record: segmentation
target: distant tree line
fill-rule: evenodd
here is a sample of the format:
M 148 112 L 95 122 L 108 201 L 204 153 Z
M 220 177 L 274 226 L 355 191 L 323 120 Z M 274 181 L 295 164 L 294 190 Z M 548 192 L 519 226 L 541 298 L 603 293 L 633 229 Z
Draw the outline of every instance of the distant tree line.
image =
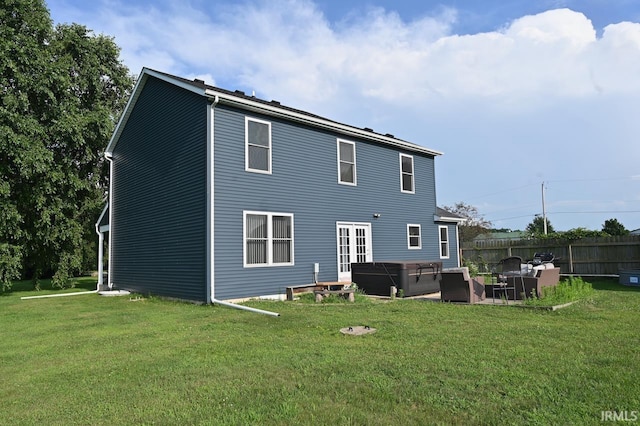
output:
M 544 233 L 544 217 L 537 215 L 525 229 L 527 235 L 534 239 L 577 240 L 582 238 L 597 237 L 620 236 L 628 235 L 630 231 L 625 228 L 618 220 L 614 218 L 606 220 L 602 226 L 602 230 L 589 230 L 585 228 L 576 228 L 560 232 L 556 231 L 550 221 L 546 220 L 547 234 Z M 504 228 L 500 229 L 493 229 L 491 222 L 487 220 L 479 213 L 477 208 L 463 202 L 459 202 L 443 208 L 467 220 L 459 226 L 459 235 L 461 242 L 468 242 L 473 241 L 476 237 L 493 232 L 513 232 L 513 230 Z

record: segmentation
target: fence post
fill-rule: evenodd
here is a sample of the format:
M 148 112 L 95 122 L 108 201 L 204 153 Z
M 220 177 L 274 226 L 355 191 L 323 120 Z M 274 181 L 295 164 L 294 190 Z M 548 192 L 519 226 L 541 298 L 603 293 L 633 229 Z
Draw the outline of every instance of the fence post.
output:
M 568 245 L 569 261 L 569 265 L 570 273 L 573 274 L 574 272 L 573 262 L 572 249 L 572 245 L 570 244 Z

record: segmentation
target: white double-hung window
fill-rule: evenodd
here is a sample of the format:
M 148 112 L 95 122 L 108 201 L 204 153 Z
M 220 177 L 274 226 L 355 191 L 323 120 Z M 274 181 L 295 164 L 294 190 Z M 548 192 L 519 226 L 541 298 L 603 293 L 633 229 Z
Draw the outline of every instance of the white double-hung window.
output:
M 353 185 L 357 185 L 356 168 L 356 155 L 355 144 L 356 143 L 338 139 L 337 142 L 338 166 L 338 182 L 342 184 Z
M 271 123 L 266 121 L 245 117 L 245 170 L 254 172 L 271 174 L 272 152 Z
M 400 154 L 400 174 L 401 192 L 406 193 L 415 193 L 414 172 L 414 165 L 413 156 L 408 155 L 404 154 Z
M 448 259 L 450 257 L 449 248 L 449 243 L 448 226 L 439 226 L 439 238 L 440 254 L 440 258 L 444 259 Z
M 421 225 L 417 224 L 407 224 L 407 229 L 408 249 L 422 249 L 421 242 Z
M 244 211 L 244 267 L 294 265 L 293 214 L 283 213 L 260 212 Z

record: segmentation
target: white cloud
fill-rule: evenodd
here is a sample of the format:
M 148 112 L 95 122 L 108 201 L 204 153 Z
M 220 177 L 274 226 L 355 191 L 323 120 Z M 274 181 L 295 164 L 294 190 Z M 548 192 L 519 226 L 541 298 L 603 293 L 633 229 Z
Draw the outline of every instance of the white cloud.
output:
M 310 0 L 287 0 L 246 2 L 233 6 L 206 5 L 211 11 L 177 2 L 155 7 L 132 6 L 111 0 L 102 2 L 100 13 L 73 18 L 98 31 L 113 35 L 122 49 L 122 57 L 134 74 L 145 66 L 232 89 L 255 90 L 259 96 L 355 125 L 369 127 L 446 152 L 437 162 L 438 203 L 449 204 L 506 187 L 515 187 L 568 176 L 581 178 L 586 174 L 613 176 L 634 174 L 640 154 L 640 119 L 640 23 L 626 22 L 607 25 L 599 38 L 587 16 L 565 8 L 522 17 L 493 32 L 464 35 L 452 34 L 452 27 L 458 17 L 454 9 L 441 9 L 440 14 L 407 22 L 392 11 L 372 7 L 360 15 L 352 14 L 337 23 L 328 22 L 321 10 Z M 594 200 L 606 194 L 612 208 L 637 193 L 637 179 L 623 185 L 586 188 L 577 200 Z M 532 214 L 539 199 L 538 189 L 513 192 L 507 201 L 490 204 L 507 212 L 507 217 L 518 216 L 515 205 Z M 569 188 L 550 191 L 548 203 L 574 199 Z M 573 227 L 551 219 L 556 229 Z M 590 226 L 586 221 L 574 226 Z
M 246 3 L 226 9 L 214 17 L 182 4 L 170 5 L 170 11 L 104 2 L 98 23 L 88 23 L 115 37 L 125 62 L 134 73 L 145 66 L 178 73 L 213 74 L 217 81 L 232 80 L 272 97 L 280 97 L 307 104 L 354 97 L 398 104 L 408 101 L 429 104 L 443 99 L 490 98 L 511 106 L 528 97 L 540 100 L 562 96 L 589 96 L 605 92 L 640 91 L 640 24 L 626 22 L 606 27 L 601 39 L 597 39 L 593 25 L 583 14 L 566 9 L 559 9 L 517 19 L 498 31 L 462 36 L 449 33 L 457 14 L 451 9 L 444 9 L 440 15 L 409 22 L 404 21 L 395 13 L 379 8 L 371 8 L 361 17 L 354 16 L 336 25 L 329 24 L 319 9 L 310 1 L 285 1 Z

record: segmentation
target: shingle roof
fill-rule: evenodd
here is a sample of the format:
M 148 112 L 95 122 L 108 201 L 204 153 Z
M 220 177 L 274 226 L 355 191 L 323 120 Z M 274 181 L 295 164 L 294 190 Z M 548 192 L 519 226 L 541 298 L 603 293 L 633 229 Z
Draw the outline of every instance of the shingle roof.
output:
M 438 216 L 451 218 L 456 219 L 463 219 L 465 218 L 461 216 L 439 207 L 436 207 L 436 213 Z
M 107 153 L 111 152 L 119 136 L 122 127 L 128 118 L 131 103 L 135 103 L 140 90 L 148 76 L 157 77 L 207 97 L 216 98 L 224 98 L 225 102 L 233 103 L 239 106 L 256 110 L 274 115 L 278 115 L 300 121 L 304 121 L 308 124 L 331 129 L 343 133 L 352 134 L 356 136 L 395 146 L 407 150 L 433 156 L 442 155 L 441 152 L 397 138 L 391 134 L 384 134 L 376 132 L 369 128 L 359 128 L 336 121 L 305 111 L 283 105 L 279 102 L 274 100 L 269 101 L 248 95 L 241 91 L 232 91 L 214 86 L 208 85 L 202 80 L 196 79 L 192 80 L 148 68 L 143 68 L 131 98 L 107 148 Z

